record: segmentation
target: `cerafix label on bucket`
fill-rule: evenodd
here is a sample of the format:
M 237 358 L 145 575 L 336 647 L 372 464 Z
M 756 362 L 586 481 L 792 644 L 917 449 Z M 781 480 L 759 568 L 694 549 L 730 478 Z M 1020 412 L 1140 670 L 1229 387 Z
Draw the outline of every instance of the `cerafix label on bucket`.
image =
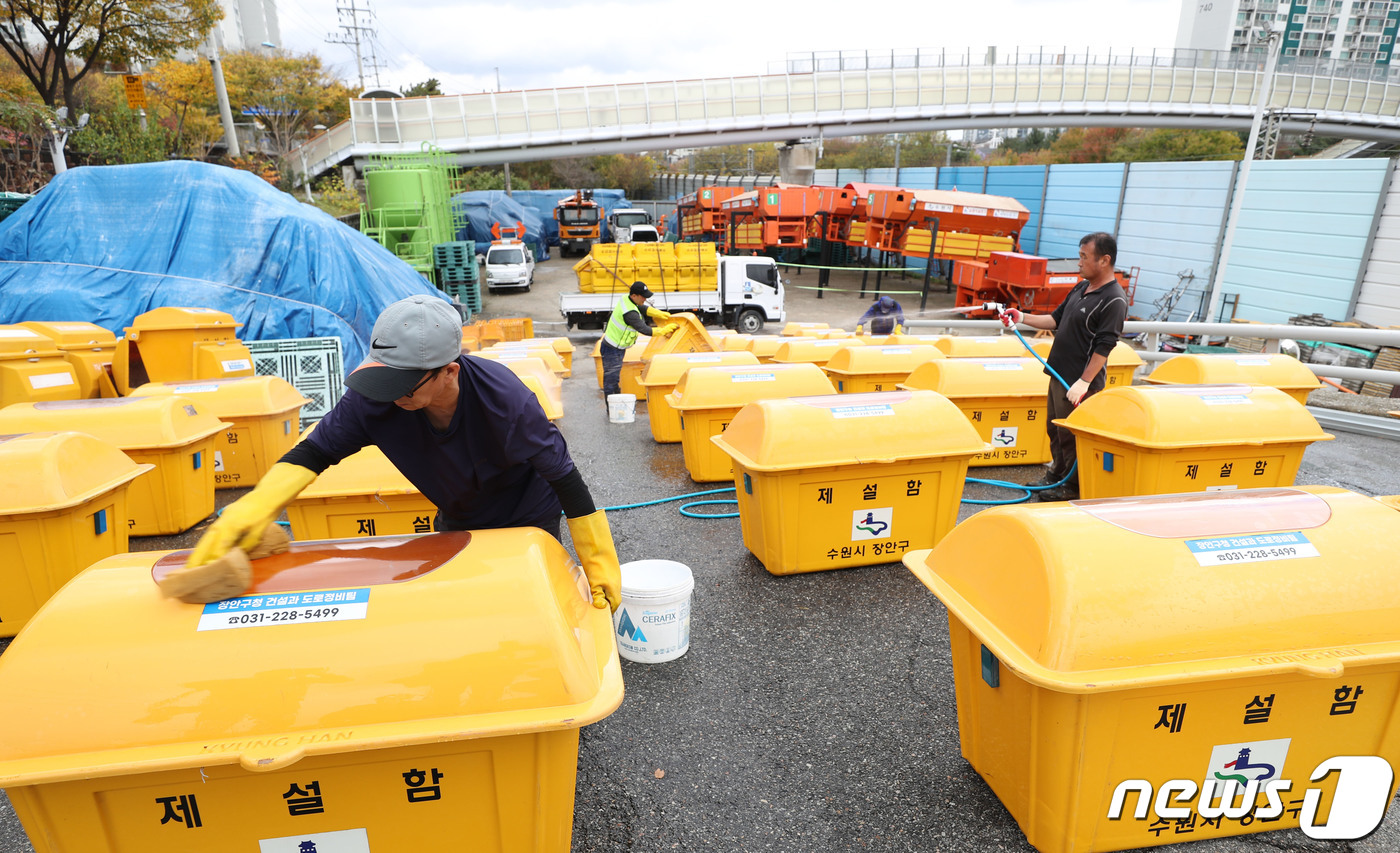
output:
M 1209 566 L 1321 556 L 1316 548 L 1302 532 L 1295 531 L 1241 536 L 1186 540 L 1186 544 L 1200 566 Z
M 888 405 L 875 405 L 871 406 L 861 406 L 833 407 L 829 410 L 834 418 L 856 418 L 890 416 L 894 414 L 892 407 Z
M 688 647 L 690 636 L 690 601 L 688 595 L 682 600 L 664 604 L 624 603 L 614 615 L 615 629 L 618 645 L 628 659 L 641 662 L 669 659 Z
M 371 853 L 367 833 L 364 828 L 304 834 L 259 840 L 259 853 Z
M 730 375 L 731 382 L 769 382 L 776 381 L 776 375 L 773 373 L 742 373 Z
M 243 596 L 204 605 L 197 631 L 242 628 L 269 625 L 289 625 L 366 619 L 370 588 L 349 589 Z
M 851 541 L 857 541 L 889 538 L 893 535 L 891 531 L 893 511 L 892 507 L 854 510 L 851 531 Z

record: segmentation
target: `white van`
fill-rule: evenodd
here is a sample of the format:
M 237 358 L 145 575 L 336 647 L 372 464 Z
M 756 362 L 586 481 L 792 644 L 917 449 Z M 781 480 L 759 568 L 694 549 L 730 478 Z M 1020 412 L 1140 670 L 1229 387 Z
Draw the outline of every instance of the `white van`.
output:
M 532 284 L 535 262 L 533 254 L 529 247 L 517 240 L 494 242 L 488 248 L 485 258 L 485 281 L 489 290 L 504 289 L 520 289 L 528 292 Z

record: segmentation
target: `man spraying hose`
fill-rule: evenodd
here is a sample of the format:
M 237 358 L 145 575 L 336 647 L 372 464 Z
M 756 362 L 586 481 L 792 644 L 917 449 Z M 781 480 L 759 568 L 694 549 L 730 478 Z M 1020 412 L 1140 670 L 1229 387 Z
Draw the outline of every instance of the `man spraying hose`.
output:
M 535 526 L 558 537 L 561 511 L 566 517 L 576 553 L 589 581 L 595 607 L 617 607 L 620 601 L 620 567 L 605 513 L 597 509 L 558 429 L 547 418 L 533 393 L 503 364 L 461 354 L 461 317 L 444 299 L 416 295 L 390 305 L 375 322 L 369 357 L 346 378 L 347 392 L 310 435 L 285 454 L 249 493 L 227 507 L 203 536 L 187 562 L 186 571 L 207 574 L 210 589 L 223 591 L 216 566 L 235 549 L 250 551 L 285 507 L 324 470 L 370 444 L 378 446 L 411 483 L 439 508 L 433 528 L 440 531 Z
M 1079 243 L 1079 281 L 1059 307 L 1049 314 L 1028 314 L 1013 308 L 1005 309 L 1000 315 L 1003 323 L 1009 327 L 1019 323 L 1036 329 L 1054 331 L 1055 337 L 1047 361 L 1050 368 L 1072 383 L 1068 390 L 1052 380 L 1048 389 L 1046 427 L 1050 440 L 1052 461 L 1047 475 L 1031 485 L 1044 486 L 1059 482 L 1071 474 L 1076 457 L 1075 439 L 1072 432 L 1052 422 L 1064 418 L 1087 397 L 1105 387 L 1107 357 L 1119 341 L 1127 311 L 1127 297 L 1114 275 L 1117 247 L 1115 238 L 1103 231 L 1084 236 Z M 1077 474 L 1060 487 L 1039 492 L 1039 500 L 1056 501 L 1078 498 Z

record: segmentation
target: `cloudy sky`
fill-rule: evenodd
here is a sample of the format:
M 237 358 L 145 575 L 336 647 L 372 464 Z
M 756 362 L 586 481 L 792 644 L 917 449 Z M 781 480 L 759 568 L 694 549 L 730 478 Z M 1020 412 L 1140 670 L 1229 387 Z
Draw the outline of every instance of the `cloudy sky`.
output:
M 939 48 L 981 56 L 992 45 L 1001 53 L 1037 45 L 1098 53 L 1173 47 L 1182 0 L 896 0 L 882 3 L 857 0 L 651 0 L 647 2 L 552 0 L 452 3 L 445 0 L 368 0 L 373 13 L 381 84 L 398 88 L 436 76 L 447 94 L 495 89 L 497 68 L 502 90 L 766 73 L 794 52 Z M 330 33 L 340 34 L 337 4 L 348 9 L 352 0 L 276 0 L 284 49 L 318 53 L 354 86 L 357 78 L 353 47 L 325 42 Z M 367 0 L 353 0 L 362 9 Z

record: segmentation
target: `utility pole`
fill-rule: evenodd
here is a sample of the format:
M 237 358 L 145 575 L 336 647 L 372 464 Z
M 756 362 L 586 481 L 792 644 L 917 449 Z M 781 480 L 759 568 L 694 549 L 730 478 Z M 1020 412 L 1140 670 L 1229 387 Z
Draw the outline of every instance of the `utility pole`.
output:
M 365 91 L 365 64 L 363 56 L 362 43 L 366 44 L 372 52 L 372 39 L 376 35 L 371 25 L 373 14 L 369 5 L 369 0 L 341 0 L 336 6 L 340 29 L 344 31 L 340 34 L 330 33 L 325 40 L 329 43 L 350 45 L 354 47 L 360 91 Z M 377 77 L 377 62 L 374 69 Z M 365 16 L 362 24 L 361 15 Z M 357 6 L 357 2 L 365 5 Z
M 239 158 L 241 153 L 237 139 L 214 32 L 211 28 L 207 38 L 208 56 L 225 138 L 228 155 L 231 159 Z
M 504 190 L 507 196 L 512 196 L 512 187 L 510 167 L 510 162 L 503 162 Z M 499 67 L 495 67 L 496 83 L 496 91 L 500 92 L 500 80 Z

